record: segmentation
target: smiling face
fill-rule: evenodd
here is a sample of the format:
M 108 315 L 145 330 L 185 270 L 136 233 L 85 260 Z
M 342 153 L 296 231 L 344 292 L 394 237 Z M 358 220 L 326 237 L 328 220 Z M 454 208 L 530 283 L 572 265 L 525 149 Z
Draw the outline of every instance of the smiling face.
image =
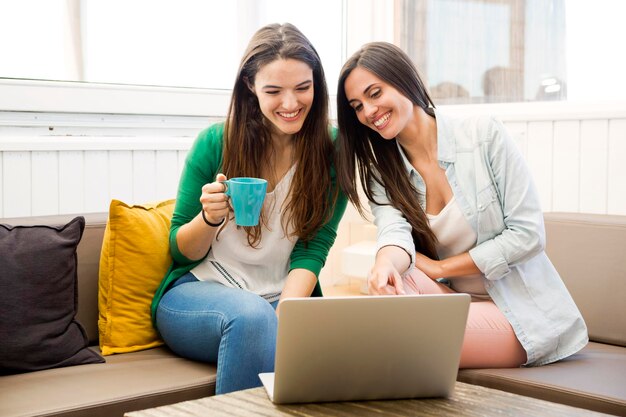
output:
M 254 80 L 253 90 L 258 99 L 260 108 L 266 119 L 273 124 L 273 133 L 280 134 L 292 135 L 300 131 L 313 103 L 314 95 L 313 71 L 306 63 L 292 59 L 277 59 L 259 69 Z
M 371 72 L 361 67 L 355 67 L 345 80 L 344 89 L 348 102 L 354 110 L 359 121 L 364 125 L 379 133 L 384 139 L 392 139 L 396 137 L 407 127 L 413 116 L 413 103 L 405 96 L 392 86 L 379 78 Z

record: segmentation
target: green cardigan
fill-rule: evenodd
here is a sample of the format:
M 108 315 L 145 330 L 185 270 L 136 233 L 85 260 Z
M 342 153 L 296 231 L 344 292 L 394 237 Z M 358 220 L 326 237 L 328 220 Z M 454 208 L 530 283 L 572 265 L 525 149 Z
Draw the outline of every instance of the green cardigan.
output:
M 176 204 L 171 223 L 169 236 L 170 252 L 173 258 L 173 262 L 157 290 L 153 299 L 151 307 L 152 322 L 156 324 L 156 310 L 161 299 L 172 283 L 198 265 L 202 260 L 194 261 L 187 258 L 181 253 L 177 245 L 176 235 L 181 226 L 191 221 L 201 211 L 201 204 L 199 200 L 202 186 L 215 180 L 216 176 L 221 170 L 223 151 L 223 139 L 224 123 L 217 123 L 202 131 L 198 136 L 187 156 L 185 166 L 180 179 Z M 347 199 L 343 193 L 339 192 L 332 217 L 318 232 L 315 237 L 307 242 L 298 241 L 295 246 L 290 256 L 290 270 L 300 268 L 306 269 L 312 272 L 317 276 L 324 265 L 329 251 L 335 240 L 338 224 L 344 213 L 347 203 Z M 318 281 L 311 296 L 322 296 L 321 288 Z M 335 170 L 331 167 L 332 186 L 336 186 L 336 179 Z M 337 134 L 333 128 L 333 137 Z

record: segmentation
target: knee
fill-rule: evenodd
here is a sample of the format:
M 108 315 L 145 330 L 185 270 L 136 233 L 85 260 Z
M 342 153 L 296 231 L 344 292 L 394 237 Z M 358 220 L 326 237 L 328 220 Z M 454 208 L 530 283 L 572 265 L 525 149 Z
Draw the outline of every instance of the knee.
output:
M 271 304 L 261 297 L 250 293 L 245 296 L 240 302 L 230 318 L 231 325 L 241 326 L 259 331 L 263 330 L 272 334 L 275 334 L 277 326 L 277 317 L 274 309 Z

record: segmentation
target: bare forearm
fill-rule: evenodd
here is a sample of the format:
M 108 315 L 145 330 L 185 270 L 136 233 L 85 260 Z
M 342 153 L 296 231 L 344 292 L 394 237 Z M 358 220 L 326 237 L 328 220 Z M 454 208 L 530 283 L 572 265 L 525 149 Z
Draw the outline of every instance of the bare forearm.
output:
M 176 236 L 179 251 L 186 257 L 191 260 L 200 260 L 208 253 L 214 238 L 218 230 L 229 211 L 228 198 L 225 194 L 225 186 L 222 182 L 226 180 L 226 176 L 220 172 L 216 177 L 216 182 L 203 185 L 200 200 L 202 204 L 202 209 L 190 222 L 180 227 Z
M 466 252 L 440 261 L 443 277 L 448 277 L 450 276 L 459 277 L 481 273 L 468 252 Z
M 469 251 L 443 260 L 433 260 L 417 252 L 415 266 L 432 279 L 451 277 L 461 277 L 476 274 L 481 272 L 478 268 L 469 254 Z
M 285 283 L 281 296 L 281 300 L 288 298 L 309 297 L 311 294 L 317 282 L 317 278 L 314 273 L 306 269 L 299 268 L 297 269 L 293 269 L 289 274 Z
M 299 268 L 290 271 L 284 286 L 277 309 L 277 315 L 279 310 L 281 302 L 288 298 L 294 298 L 309 297 L 311 294 L 317 282 L 317 278 L 315 274 L 307 269 Z
M 206 255 L 210 248 L 217 231 L 219 227 L 212 227 L 205 223 L 200 212 L 192 221 L 180 227 L 176 236 L 178 248 L 183 255 L 189 259 L 194 260 L 200 260 Z

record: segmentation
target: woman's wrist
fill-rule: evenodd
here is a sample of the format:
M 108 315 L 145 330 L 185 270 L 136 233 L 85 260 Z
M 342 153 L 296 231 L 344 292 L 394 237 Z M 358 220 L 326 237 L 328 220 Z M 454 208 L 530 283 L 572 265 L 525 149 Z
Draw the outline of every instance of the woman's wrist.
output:
M 202 217 L 205 223 L 210 226 L 213 227 L 218 227 L 222 225 L 224 223 L 225 219 L 226 218 L 222 218 L 219 222 L 215 223 L 209 221 L 206 216 L 205 212 L 202 208 L 201 213 Z
M 476 274 L 481 272 L 478 268 L 469 254 L 469 251 L 461 254 L 450 257 L 443 260 L 437 261 L 438 274 L 442 278 L 446 278 L 452 276 L 459 277 Z
M 447 274 L 446 271 L 446 267 L 447 265 L 443 262 L 446 260 L 436 260 L 438 261 L 434 261 L 435 265 L 436 277 L 434 277 L 434 279 L 445 278 Z

